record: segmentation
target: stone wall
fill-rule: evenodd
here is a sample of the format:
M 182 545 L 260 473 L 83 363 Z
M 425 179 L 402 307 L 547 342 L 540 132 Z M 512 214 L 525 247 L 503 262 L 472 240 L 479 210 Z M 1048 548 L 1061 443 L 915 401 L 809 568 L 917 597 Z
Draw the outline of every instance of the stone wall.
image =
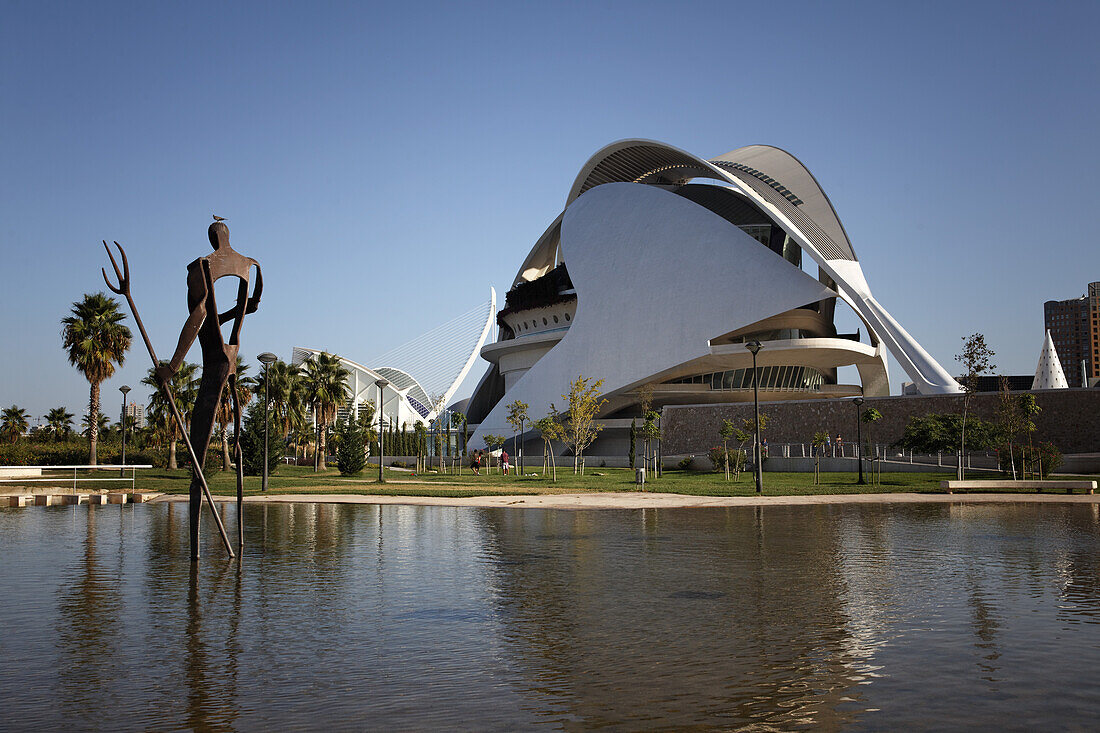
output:
M 1034 419 L 1037 429 L 1032 439 L 1052 442 L 1065 453 L 1088 453 L 1100 451 L 1100 389 L 1035 390 L 1036 401 L 1042 410 Z M 761 411 L 771 418 L 764 436 L 772 446 L 784 443 L 809 443 L 814 433 L 822 429 L 834 438 L 839 432 L 847 444 L 856 439 L 856 409 L 849 400 L 808 400 L 798 401 L 761 403 Z M 700 453 L 720 444 L 719 432 L 723 419 L 731 419 L 739 426 L 743 419 L 752 419 L 753 403 L 668 406 L 663 409 L 664 454 L 669 455 Z M 896 396 L 867 399 L 862 409 L 874 407 L 884 415 L 872 428 L 875 443 L 891 443 L 900 438 L 910 417 L 934 413 L 962 413 L 962 396 L 939 395 L 935 396 Z M 983 393 L 972 396 L 971 412 L 986 420 L 995 420 L 999 397 L 998 393 Z M 864 425 L 864 440 L 868 428 Z

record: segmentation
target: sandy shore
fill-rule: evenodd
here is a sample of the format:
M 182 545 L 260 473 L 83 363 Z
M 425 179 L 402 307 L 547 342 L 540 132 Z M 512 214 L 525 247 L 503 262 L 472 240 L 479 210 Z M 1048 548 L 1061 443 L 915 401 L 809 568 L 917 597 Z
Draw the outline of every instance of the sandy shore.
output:
M 745 506 L 787 506 L 841 504 L 900 504 L 1069 503 L 1100 504 L 1100 495 L 1067 494 L 932 494 L 898 493 L 799 496 L 721 497 L 623 492 L 538 495 L 500 495 L 469 497 L 437 497 L 325 494 L 289 494 L 244 497 L 246 503 L 335 503 L 358 504 L 511 508 L 573 509 L 715 508 Z M 186 495 L 160 495 L 153 502 L 186 501 Z M 233 497 L 219 497 L 217 501 L 236 501 Z

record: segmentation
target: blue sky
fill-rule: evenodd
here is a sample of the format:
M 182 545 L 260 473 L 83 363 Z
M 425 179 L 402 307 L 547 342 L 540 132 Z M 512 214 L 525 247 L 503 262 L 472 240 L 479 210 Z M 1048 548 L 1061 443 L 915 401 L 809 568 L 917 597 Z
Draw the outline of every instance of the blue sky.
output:
M 160 352 L 169 354 L 185 316 L 184 267 L 209 249 L 204 234 L 212 212 L 228 217 L 234 246 L 263 263 L 266 288 L 260 311 L 245 324 L 244 354 L 271 350 L 287 359 L 295 344 L 329 349 L 365 361 L 483 301 L 491 284 L 504 293 L 529 247 L 559 212 L 575 174 L 591 154 L 614 139 L 651 137 L 708 157 L 752 143 L 769 143 L 793 152 L 816 174 L 839 212 L 878 300 L 949 370 L 964 334 L 984 332 L 1006 373 L 1032 373 L 1042 342 L 1042 301 L 1079 296 L 1100 273 L 1097 261 L 1098 79 L 1100 3 L 726 3 L 6 3 L 0 13 L 3 174 L 0 178 L 0 253 L 4 265 L 0 405 L 19 404 L 38 417 L 57 404 L 82 414 L 88 387 L 60 349 L 59 321 L 83 293 L 101 290 L 102 239 L 121 241 L 130 253 L 136 299 Z M 103 387 L 109 406 L 120 384 L 139 382 L 149 362 L 137 343 L 122 371 Z M 905 375 L 891 363 L 895 392 Z

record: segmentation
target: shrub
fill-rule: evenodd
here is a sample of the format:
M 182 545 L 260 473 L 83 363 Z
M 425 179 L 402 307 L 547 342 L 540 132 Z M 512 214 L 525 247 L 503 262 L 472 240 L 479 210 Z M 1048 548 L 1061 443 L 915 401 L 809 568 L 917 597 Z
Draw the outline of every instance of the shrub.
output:
M 679 469 L 684 470 L 690 469 L 694 456 L 687 456 L 680 460 L 677 465 Z
M 746 452 L 739 449 L 724 449 L 720 446 L 712 448 L 708 453 L 708 457 L 713 465 L 713 471 L 725 471 L 725 457 L 727 452 L 729 459 L 729 466 L 731 471 L 738 471 L 743 470 L 746 463 Z
M 1048 442 L 1043 442 L 1031 447 L 1024 445 L 1013 445 L 1011 455 L 1007 449 L 1001 449 L 998 453 L 998 461 L 1000 470 L 1005 474 L 1011 474 L 1010 454 L 1018 472 L 1025 470 L 1030 473 L 1041 473 L 1039 477 L 1045 479 L 1063 464 L 1063 455 L 1057 447 Z

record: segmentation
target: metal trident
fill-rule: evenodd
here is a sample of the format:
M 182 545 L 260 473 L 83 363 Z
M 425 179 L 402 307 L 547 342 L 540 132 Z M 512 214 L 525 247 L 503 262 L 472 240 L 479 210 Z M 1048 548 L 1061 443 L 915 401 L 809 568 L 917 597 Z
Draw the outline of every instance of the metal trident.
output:
M 213 499 L 189 436 L 183 419 L 167 381 L 158 379 L 183 438 L 191 460 L 193 475 L 199 480 L 226 549 L 231 559 L 235 555 L 220 516 L 215 509 Z M 130 290 L 130 275 L 126 253 L 116 240 L 113 244 L 119 249 L 124 268 L 120 270 L 111 250 L 104 239 L 103 244 L 111 261 L 115 273 L 118 279 L 118 286 L 113 285 L 103 267 L 101 270 L 107 287 L 115 293 L 125 297 L 144 341 L 155 368 L 160 364 L 151 341 L 141 320 Z

